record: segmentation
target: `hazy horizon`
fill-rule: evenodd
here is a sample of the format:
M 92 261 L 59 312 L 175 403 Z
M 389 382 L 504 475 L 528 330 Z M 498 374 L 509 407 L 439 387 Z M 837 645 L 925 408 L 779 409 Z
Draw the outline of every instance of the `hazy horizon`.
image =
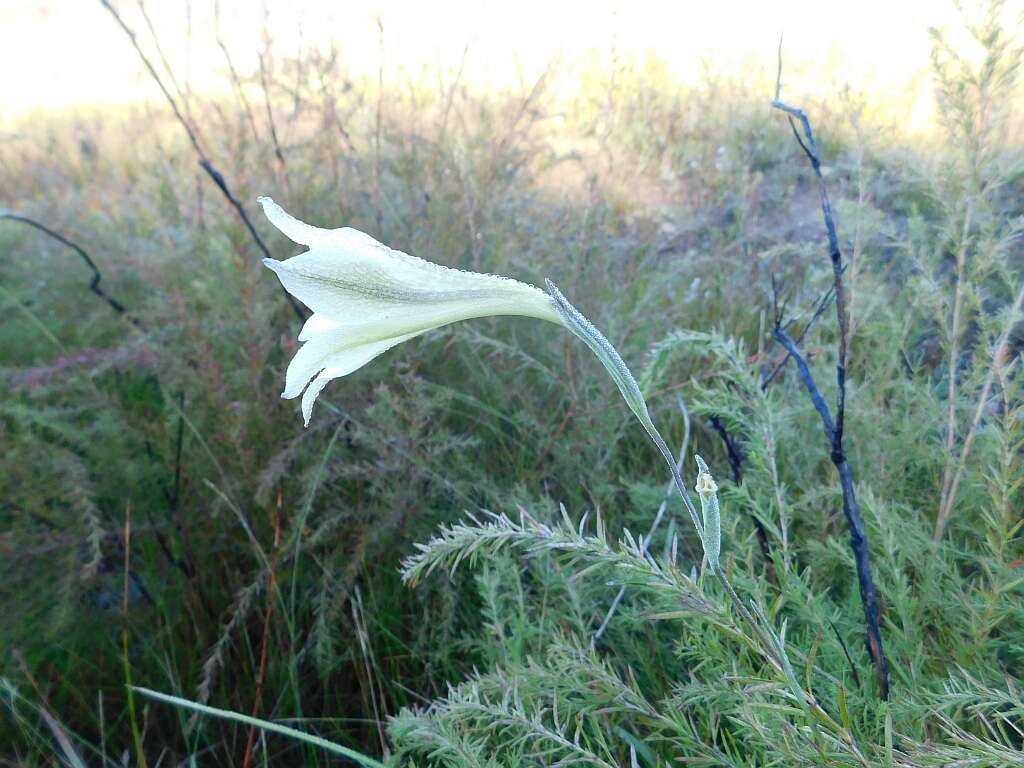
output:
M 146 7 L 162 50 L 181 85 L 201 95 L 227 88 L 226 63 L 217 41 L 218 31 L 237 68 L 245 72 L 254 70 L 269 33 L 272 56 L 287 57 L 335 44 L 344 67 L 355 76 L 376 76 L 380 68 L 389 82 L 423 75 L 452 77 L 461 68 L 463 82 L 482 88 L 510 87 L 533 79 L 555 59 L 563 80 L 569 83 L 583 61 L 641 60 L 652 55 L 680 82 L 697 84 L 708 70 L 755 84 L 772 82 L 779 36 L 784 35 L 787 94 L 800 99 L 824 97 L 846 87 L 896 107 L 908 131 L 926 127 L 932 113 L 929 69 L 929 26 L 956 25 L 957 13 L 951 2 L 887 3 L 873 0 L 857 6 L 834 2 L 810 15 L 802 3 L 759 4 L 727 0 L 712 5 L 614 2 L 547 4 L 532 0 L 511 5 L 450 0 L 428 6 L 398 2 L 374 2 L 337 8 L 323 0 L 292 4 L 276 0 L 259 3 L 221 3 L 209 2 L 149 3 Z M 36 110 L 58 111 L 78 104 L 121 104 L 162 98 L 123 34 L 100 2 L 8 0 L 0 4 L 0 68 L 18 74 L 5 85 L 1 112 L 10 120 Z M 157 62 L 154 40 L 136 2 L 115 3 L 135 29 L 144 47 Z

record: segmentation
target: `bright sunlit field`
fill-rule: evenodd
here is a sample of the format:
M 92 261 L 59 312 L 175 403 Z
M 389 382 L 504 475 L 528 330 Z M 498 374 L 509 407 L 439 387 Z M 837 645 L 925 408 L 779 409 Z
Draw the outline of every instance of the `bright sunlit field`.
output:
M 1020 3 L 435 3 L 0 0 L 0 765 L 259 765 L 470 766 L 1024 766 L 1024 324 L 1024 166 L 1021 75 L 1024 10 Z M 527 285 L 438 269 L 389 248 L 450 268 L 511 278 Z

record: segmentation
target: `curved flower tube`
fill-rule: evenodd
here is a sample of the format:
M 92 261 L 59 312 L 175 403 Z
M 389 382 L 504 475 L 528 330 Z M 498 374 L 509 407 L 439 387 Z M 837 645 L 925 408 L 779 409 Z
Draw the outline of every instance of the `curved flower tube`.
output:
M 267 196 L 258 199 L 271 223 L 293 241 L 310 249 L 285 261 L 265 259 L 264 264 L 275 272 L 286 290 L 314 311 L 297 338 L 304 343 L 288 366 L 282 398 L 302 397 L 303 422 L 308 426 L 314 401 L 330 380 L 350 374 L 397 344 L 443 326 L 465 319 L 496 315 L 520 315 L 564 324 L 549 295 L 536 287 L 508 278 L 447 268 L 392 249 L 357 230 L 345 228 L 331 230 L 315 227 L 295 219 Z

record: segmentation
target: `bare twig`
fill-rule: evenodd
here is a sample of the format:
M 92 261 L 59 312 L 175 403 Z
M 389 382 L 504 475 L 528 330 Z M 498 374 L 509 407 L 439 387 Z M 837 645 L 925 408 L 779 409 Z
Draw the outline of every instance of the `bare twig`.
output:
M 220 28 L 220 5 L 219 0 L 215 0 L 214 7 L 214 23 L 215 39 L 225 58 L 231 79 L 244 114 L 252 132 L 254 141 L 259 142 L 259 136 L 251 106 L 245 94 L 243 84 L 227 47 L 221 35 Z
M 946 444 L 946 459 L 944 467 L 942 487 L 934 537 L 937 541 L 942 537 L 948 517 L 949 498 L 954 471 L 955 451 L 957 432 L 957 390 L 962 314 L 966 277 L 966 258 L 969 245 L 969 235 L 972 218 L 972 207 L 969 202 L 965 214 L 956 264 L 956 280 L 953 310 L 950 328 L 948 366 L 948 410 Z
M 379 53 L 378 72 L 378 83 L 375 122 L 374 141 L 374 197 L 377 231 L 378 236 L 383 236 L 383 205 L 381 153 L 384 64 L 384 28 L 382 18 L 378 15 L 375 20 L 378 28 L 378 49 Z
M 446 139 L 450 113 L 453 105 L 454 99 L 460 85 L 464 70 L 465 65 L 469 50 L 468 42 L 463 51 L 459 66 L 454 80 L 448 90 L 445 101 L 445 106 L 439 131 L 438 146 L 444 148 Z
M 257 246 L 265 258 L 274 258 L 255 228 L 240 202 L 232 193 L 223 176 L 215 167 L 202 147 L 196 132 L 182 113 L 176 101 L 163 82 L 157 71 L 139 45 L 135 32 L 127 24 L 109 0 L 98 0 L 109 11 L 128 38 L 146 68 L 159 87 L 178 121 L 187 133 L 189 140 L 200 159 L 200 165 L 221 191 L 242 220 Z M 307 317 L 306 311 L 291 294 L 286 291 L 282 284 L 281 289 L 299 320 L 304 321 Z
M 735 485 L 740 485 L 743 481 L 743 463 L 746 459 L 746 453 L 734 436 L 728 431 L 725 425 L 717 415 L 712 415 L 709 420 L 710 426 L 721 438 L 726 449 Z
M 861 598 L 867 625 L 867 646 L 875 667 L 880 697 L 886 701 L 889 695 L 888 662 L 884 652 L 879 623 L 879 605 L 872 572 L 870 552 L 854 484 L 853 473 L 846 456 L 843 441 L 845 421 L 847 352 L 849 337 L 848 294 L 843 281 L 844 267 L 831 203 L 821 170 L 821 159 L 809 118 L 803 110 L 781 101 L 781 44 L 780 40 L 778 76 L 773 107 L 787 113 L 793 133 L 811 165 L 818 182 L 822 213 L 827 233 L 839 332 L 837 370 L 837 404 L 834 418 L 796 344 L 787 334 L 777 319 L 774 336 L 795 361 L 801 378 L 822 421 L 823 429 L 830 446 L 830 457 L 839 474 L 842 491 L 844 512 L 850 533 L 850 543 L 855 557 Z M 802 139 L 793 118 L 800 122 L 803 130 Z
M 93 273 L 89 288 L 135 328 L 140 333 L 144 330 L 142 323 L 128 312 L 122 303 L 107 294 L 100 285 L 102 275 L 97 266 L 88 253 L 81 247 L 48 227 L 33 219 L 7 210 L 0 209 L 0 219 L 7 219 L 24 223 L 39 230 L 78 253 Z M 185 560 L 175 557 L 161 527 L 149 512 L 150 529 L 167 560 L 182 572 L 194 587 L 204 610 L 211 619 L 216 615 L 201 585 L 196 578 L 197 569 L 188 554 L 191 548 L 185 547 Z M 176 518 L 180 498 L 181 468 L 184 422 L 183 414 L 184 392 L 179 392 L 178 420 L 173 490 L 166 495 L 172 517 Z M 175 524 L 179 532 L 183 530 L 179 522 L 175 519 Z
M 184 563 L 180 560 L 172 560 L 184 573 L 195 590 L 203 609 L 212 620 L 216 620 L 217 614 L 209 600 L 198 576 L 199 571 L 191 554 L 194 550 L 189 542 L 188 533 L 189 529 L 182 525 L 178 513 L 180 508 L 185 419 L 185 392 L 180 390 L 177 397 L 177 409 L 178 416 L 175 446 L 174 479 L 169 501 L 170 512 L 174 525 L 183 540 Z
M 178 394 L 178 409 L 179 413 L 177 427 L 174 474 L 174 481 L 171 499 L 171 506 L 172 512 L 176 512 L 179 508 L 180 500 L 181 476 L 181 464 L 183 447 L 184 429 L 184 418 L 185 396 L 184 390 L 180 390 Z
M 152 510 L 147 511 L 151 531 L 167 561 L 182 573 L 194 590 L 209 620 L 216 621 L 217 614 L 208 598 L 198 577 L 199 571 L 192 556 L 193 548 L 189 542 L 187 531 L 179 519 L 181 478 L 181 466 L 184 438 L 184 391 L 180 390 L 176 398 L 178 415 L 173 486 L 164 494 L 168 504 L 169 521 L 174 527 L 182 541 L 182 557 L 177 557 L 163 531 L 166 526 L 158 522 Z
M 101 4 L 108 10 L 128 37 L 133 47 L 136 51 L 144 65 L 164 95 L 176 117 L 185 130 L 193 147 L 201 157 L 205 157 L 205 153 L 201 148 L 198 137 L 192 126 L 182 113 L 176 101 L 165 85 L 156 69 L 142 50 L 134 30 L 128 26 L 119 13 L 108 0 L 100 0 Z
M 743 464 L 747 458 L 746 453 L 739 442 L 728 430 L 724 423 L 717 415 L 712 415 L 709 420 L 710 426 L 721 438 L 726 450 L 734 483 L 739 487 L 743 481 Z M 772 564 L 771 555 L 767 532 L 762 522 L 752 511 L 750 517 L 754 526 L 760 551 L 766 563 Z M 774 569 L 768 571 L 770 576 L 774 576 Z
M 808 321 L 804 326 L 796 340 L 796 345 L 799 347 L 816 321 L 818 320 L 833 298 L 834 292 L 834 284 L 825 293 L 817 304 L 814 312 Z M 785 366 L 788 362 L 790 358 L 788 350 L 783 358 L 769 374 L 762 379 L 761 390 L 764 392 Z
M 876 589 L 874 585 L 870 552 L 856 494 L 852 470 L 841 445 L 836 442 L 841 436 L 837 422 L 833 420 L 829 407 L 817 387 L 806 362 L 793 341 L 780 327 L 774 330 L 775 339 L 786 348 L 796 363 L 801 378 L 821 418 L 825 435 L 832 447 L 831 458 L 839 474 L 842 491 L 844 512 L 850 533 L 850 543 L 855 557 L 860 593 L 867 625 L 867 646 L 875 666 L 880 696 L 887 700 L 889 695 L 888 666 L 880 631 L 880 612 Z
M 961 480 L 989 399 L 995 376 L 1006 368 L 1011 333 L 1020 317 L 1021 310 L 1024 303 L 1024 283 L 1022 283 L 1010 311 L 1010 315 L 994 350 L 991 362 L 980 393 L 973 418 L 956 463 L 956 468 L 950 477 L 948 489 L 943 497 L 933 539 L 940 540 L 943 536 L 953 509 Z M 951 369 L 950 376 L 955 376 Z M 947 470 L 953 465 L 948 465 Z
M 76 252 L 92 272 L 92 277 L 89 284 L 89 289 L 104 301 L 117 313 L 122 316 L 136 327 L 141 328 L 139 320 L 127 313 L 125 306 L 118 300 L 109 295 L 101 286 L 102 274 L 91 257 L 82 247 L 34 219 L 12 211 L 0 209 L 0 219 L 6 219 L 26 224 L 40 231 Z
M 807 388 L 813 404 L 821 419 L 825 436 L 830 445 L 834 445 L 836 434 L 836 425 L 829 407 L 822 394 L 815 384 L 807 363 L 794 342 L 782 328 L 778 327 L 774 329 L 773 335 L 776 341 L 782 344 L 796 364 L 801 379 Z
M 274 519 L 273 555 L 270 565 L 269 583 L 266 596 L 266 605 L 263 624 L 259 662 L 256 679 L 256 687 L 252 710 L 252 718 L 259 715 L 262 702 L 262 695 L 269 658 L 269 645 L 274 607 L 277 600 L 277 569 L 280 550 L 282 509 L 283 505 L 283 493 L 279 488 Z M 250 725 L 243 760 L 243 768 L 251 768 L 253 764 L 256 733 L 256 727 Z
M 137 5 L 152 39 L 153 44 L 163 68 L 167 75 L 174 90 L 181 102 L 185 116 L 189 119 L 191 127 L 197 135 L 201 132 L 191 119 L 190 104 L 186 94 L 179 85 L 177 80 L 162 47 L 154 25 L 147 11 L 144 0 L 137 0 Z
M 371 702 L 381 751 L 385 757 L 390 753 L 385 737 L 385 722 L 388 718 L 386 707 L 386 699 L 377 662 L 374 655 L 365 617 L 365 613 L 360 588 L 356 584 L 350 603 L 354 626 L 359 644 Z
M 258 57 L 260 80 L 264 96 L 264 103 L 268 126 L 276 158 L 283 172 L 286 167 L 286 161 L 279 140 L 271 102 L 269 77 L 268 72 L 269 64 L 272 60 L 270 27 L 269 26 L 269 13 L 266 3 L 263 3 L 263 51 L 259 53 Z
M 250 233 L 265 258 L 273 258 L 268 248 L 258 234 L 255 228 L 240 202 L 235 197 L 229 189 L 223 176 L 204 156 L 200 162 L 200 164 L 236 211 Z M 304 321 L 308 316 L 306 311 L 291 294 L 284 289 L 283 293 L 300 321 Z
M 844 640 L 842 636 L 833 622 L 829 619 L 829 623 L 841 647 L 848 662 L 855 683 L 859 688 L 861 685 L 861 679 L 855 664 Z

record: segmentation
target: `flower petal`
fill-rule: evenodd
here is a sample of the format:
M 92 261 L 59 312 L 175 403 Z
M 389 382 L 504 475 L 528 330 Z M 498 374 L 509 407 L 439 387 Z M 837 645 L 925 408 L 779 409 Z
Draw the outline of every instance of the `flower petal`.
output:
M 342 376 L 344 374 L 338 372 L 340 368 L 326 368 L 309 384 L 304 393 L 301 402 L 301 408 L 304 422 L 304 426 L 308 427 L 311 419 L 312 408 L 317 398 L 328 382 L 335 378 Z
M 313 404 L 328 382 L 336 378 L 345 376 L 370 362 L 378 356 L 410 337 L 399 338 L 365 344 L 340 352 L 331 359 L 331 365 L 323 369 L 309 384 L 304 391 L 301 402 L 301 406 L 305 427 L 309 425 Z
M 499 276 L 462 271 L 441 266 L 389 248 L 361 232 L 347 228 L 329 230 L 312 227 L 291 217 L 268 198 L 260 198 L 268 217 L 287 235 L 298 242 L 310 245 L 310 250 L 285 261 L 265 260 L 265 264 L 276 273 L 286 289 L 313 310 L 341 325 L 388 321 L 395 330 L 409 332 L 470 318 L 493 315 L 524 315 L 562 324 L 548 295 L 534 286 Z
M 269 197 L 261 196 L 257 200 L 261 205 L 265 214 L 272 224 L 290 239 L 299 244 L 311 246 L 355 247 L 362 241 L 380 245 L 373 238 L 355 229 L 345 228 L 331 230 L 317 227 L 298 220 L 286 212 Z
M 330 380 L 351 373 L 395 345 L 426 332 L 460 320 L 493 315 L 522 315 L 565 324 L 551 297 L 534 286 L 498 276 L 453 270 L 388 248 L 362 232 L 348 228 L 329 230 L 312 226 L 295 219 L 268 198 L 259 198 L 269 220 L 286 236 L 311 249 L 285 261 L 265 259 L 264 264 L 276 273 L 284 287 L 313 311 L 298 337 L 304 343 L 288 366 L 283 398 L 295 398 L 304 392 L 301 409 L 307 426 L 314 402 Z
M 307 427 L 313 403 L 329 380 L 347 375 L 365 365 L 390 348 L 419 334 L 415 334 L 361 342 L 345 338 L 349 332 L 343 331 L 323 334 L 304 344 L 289 365 L 286 377 L 286 387 L 281 396 L 286 399 L 296 398 L 305 389 L 302 401 L 303 414 Z
M 297 397 L 313 377 L 330 364 L 331 357 L 340 350 L 344 349 L 344 338 L 336 331 L 319 335 L 303 344 L 292 359 L 287 368 L 285 385 L 281 397 L 287 399 Z
M 339 327 L 337 323 L 327 318 L 324 315 L 315 313 L 307 319 L 302 328 L 298 337 L 298 341 L 307 341 L 313 338 L 314 336 L 324 332 L 334 330 Z

